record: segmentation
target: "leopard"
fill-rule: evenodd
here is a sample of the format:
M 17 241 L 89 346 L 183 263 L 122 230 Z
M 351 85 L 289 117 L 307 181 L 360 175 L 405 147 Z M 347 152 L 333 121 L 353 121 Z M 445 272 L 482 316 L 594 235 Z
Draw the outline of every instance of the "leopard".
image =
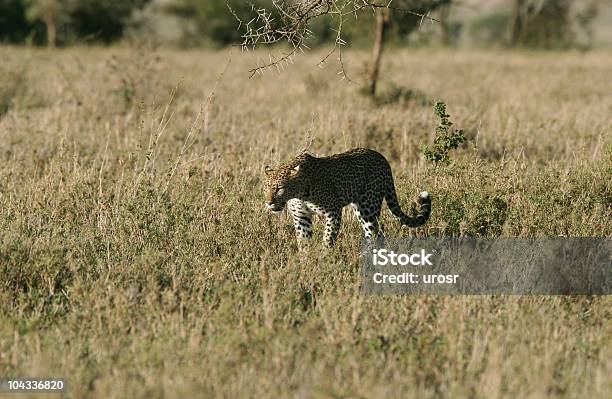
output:
M 289 161 L 274 169 L 269 166 L 264 167 L 264 181 L 265 203 L 268 210 L 277 214 L 282 212 L 286 206 L 291 216 L 299 244 L 313 237 L 312 218 L 314 214 L 321 216 L 326 220 L 323 240 L 325 247 L 331 247 L 335 244 L 341 227 L 342 209 L 347 206 L 351 206 L 357 219 L 361 223 L 365 240 L 374 240 L 379 238 L 380 230 L 379 221 L 384 199 L 392 215 L 401 223 L 402 227 L 415 228 L 423 225 L 428 221 L 431 211 L 431 195 L 426 191 L 422 191 L 413 203 L 413 214 L 409 216 L 403 212 L 399 205 L 390 163 L 382 154 L 374 150 L 365 148 L 356 148 L 346 152 L 324 157 L 316 157 L 304 151 Z

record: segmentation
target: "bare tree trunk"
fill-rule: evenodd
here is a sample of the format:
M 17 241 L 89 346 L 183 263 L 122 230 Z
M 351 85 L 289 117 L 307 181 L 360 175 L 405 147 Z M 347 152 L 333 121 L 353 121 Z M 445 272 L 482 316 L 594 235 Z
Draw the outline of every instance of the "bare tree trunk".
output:
M 372 56 L 371 63 L 369 91 L 373 97 L 376 93 L 377 86 L 380 70 L 380 66 L 384 45 L 385 37 L 385 33 L 389 20 L 388 9 L 378 9 L 375 13 L 375 39 Z
M 439 16 L 440 22 L 441 44 L 444 46 L 450 46 L 450 28 L 448 20 L 449 15 L 450 11 L 450 3 L 440 6 Z
M 514 0 L 512 14 L 510 24 L 510 42 L 511 46 L 517 46 L 518 42 L 524 28 L 523 11 L 525 0 Z
M 57 30 L 55 20 L 51 12 L 45 14 L 44 18 L 44 22 L 46 26 L 47 40 L 47 47 L 56 47 L 56 36 Z

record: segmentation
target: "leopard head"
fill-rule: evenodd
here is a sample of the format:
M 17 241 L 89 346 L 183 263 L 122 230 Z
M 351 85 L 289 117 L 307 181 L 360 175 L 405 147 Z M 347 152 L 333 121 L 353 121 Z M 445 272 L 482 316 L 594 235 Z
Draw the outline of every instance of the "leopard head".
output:
M 307 190 L 306 180 L 304 174 L 304 165 L 311 156 L 307 154 L 302 154 L 289 163 L 273 169 L 268 166 L 265 167 L 264 189 L 266 198 L 265 200 L 267 208 L 274 213 L 278 213 L 282 211 L 286 204 L 290 199 L 302 197 Z

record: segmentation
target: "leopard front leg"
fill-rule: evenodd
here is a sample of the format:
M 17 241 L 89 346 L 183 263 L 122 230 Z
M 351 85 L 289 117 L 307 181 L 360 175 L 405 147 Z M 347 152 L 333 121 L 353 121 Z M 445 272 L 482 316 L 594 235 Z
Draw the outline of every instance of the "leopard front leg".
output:
M 326 220 L 326 225 L 323 238 L 325 246 L 329 247 L 333 246 L 335 242 L 339 232 L 341 224 L 341 214 L 342 216 L 341 210 L 336 210 L 328 211 L 324 213 Z
M 305 205 L 303 201 L 297 199 L 293 199 L 288 201 L 287 205 L 288 209 L 292 216 L 294 224 L 295 232 L 299 242 L 306 239 L 310 239 L 312 236 L 312 211 Z

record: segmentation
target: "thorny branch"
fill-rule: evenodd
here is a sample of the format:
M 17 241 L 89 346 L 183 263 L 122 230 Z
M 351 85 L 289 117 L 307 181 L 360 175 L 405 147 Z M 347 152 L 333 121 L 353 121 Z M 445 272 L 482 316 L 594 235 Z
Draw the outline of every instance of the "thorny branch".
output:
M 262 74 L 270 68 L 276 68 L 279 72 L 294 61 L 296 55 L 309 49 L 307 41 L 315 35 L 309 28 L 311 22 L 315 19 L 329 14 L 336 22 L 334 46 L 328 54 L 319 62 L 318 66 L 323 66 L 332 55 L 337 53 L 341 69 L 339 73 L 343 79 L 351 81 L 346 73 L 342 56 L 342 48 L 346 43 L 342 37 L 342 31 L 343 23 L 347 17 L 357 18 L 358 13 L 365 10 L 375 11 L 377 9 L 386 8 L 420 17 L 421 23 L 425 20 L 440 22 L 428 14 L 424 14 L 393 6 L 393 0 L 385 0 L 381 2 L 362 0 L 272 0 L 272 6 L 268 9 L 262 7 L 258 8 L 251 2 L 251 7 L 254 17 L 248 21 L 241 19 L 228 4 L 230 11 L 238 21 L 238 29 L 243 32 L 241 46 L 244 52 L 253 49 L 260 45 L 271 45 L 287 41 L 290 50 L 281 51 L 276 55 L 270 54 L 268 61 L 260 61 L 257 66 L 249 71 L 252 77 L 257 74 Z

